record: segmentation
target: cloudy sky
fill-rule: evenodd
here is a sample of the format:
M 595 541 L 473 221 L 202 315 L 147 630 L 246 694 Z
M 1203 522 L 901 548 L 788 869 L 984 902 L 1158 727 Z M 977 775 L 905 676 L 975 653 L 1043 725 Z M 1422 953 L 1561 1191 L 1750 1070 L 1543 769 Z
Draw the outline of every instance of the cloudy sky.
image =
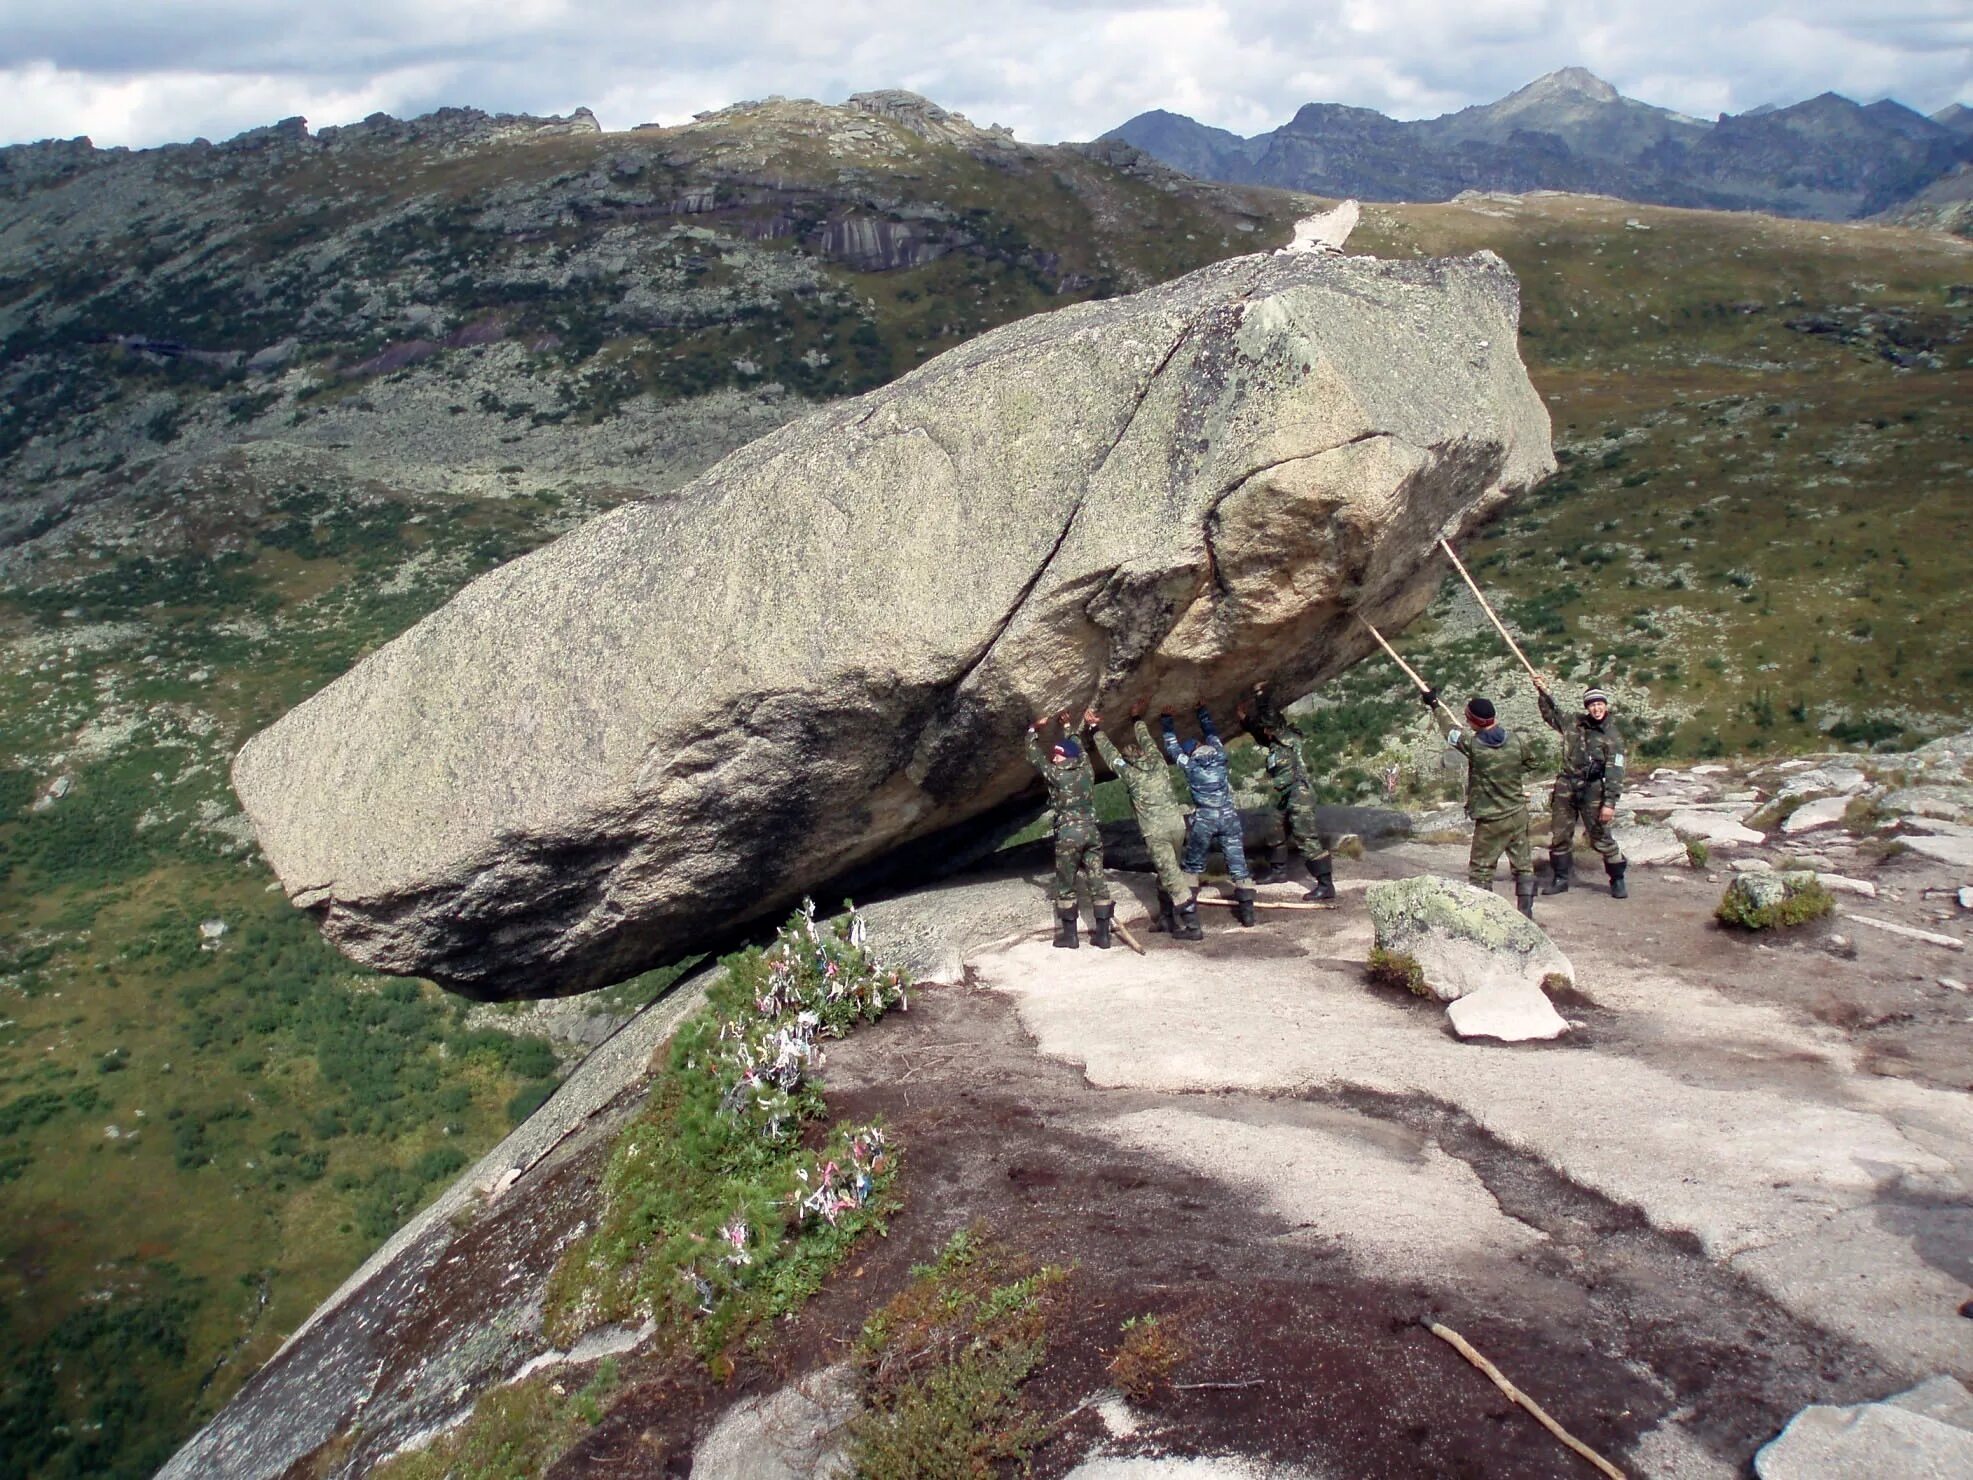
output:
M 1344 102 L 1414 119 L 1493 99 L 1562 65 L 1585 65 L 1630 96 L 1705 117 L 1834 90 L 1866 103 L 1889 95 L 1929 113 L 1953 101 L 1973 102 L 1973 5 L 1967 0 L 1234 0 L 1211 3 L 1117 3 L 1113 0 L 999 0 L 994 7 L 870 0 L 277 0 L 0 0 L 0 143 L 88 134 L 99 144 L 147 145 L 204 135 L 215 139 L 298 113 L 320 128 L 382 110 L 403 116 L 450 104 L 547 114 L 589 105 L 608 129 L 686 120 L 696 111 L 774 93 L 839 101 L 853 91 L 901 86 L 1038 143 L 1092 136 L 1158 106 L 1249 135 L 1277 126 L 1306 101 Z

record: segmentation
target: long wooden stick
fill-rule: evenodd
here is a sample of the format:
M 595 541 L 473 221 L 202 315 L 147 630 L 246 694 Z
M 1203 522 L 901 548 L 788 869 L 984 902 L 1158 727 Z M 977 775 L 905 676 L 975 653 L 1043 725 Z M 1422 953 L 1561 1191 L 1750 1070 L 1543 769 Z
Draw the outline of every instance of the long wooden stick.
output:
M 1374 625 L 1357 613 L 1353 613 L 1359 623 L 1368 630 L 1387 654 L 1423 694 L 1433 693 L 1430 687 L 1393 648 Z M 1433 703 L 1457 728 L 1463 722 L 1435 695 Z
M 1128 930 L 1121 922 L 1113 919 L 1111 925 L 1113 932 L 1117 935 L 1137 954 L 1141 956 L 1146 954 L 1145 948 Z
M 1512 652 L 1522 663 L 1537 688 L 1546 691 L 1539 674 L 1510 634 L 1482 593 L 1475 581 L 1447 541 L 1442 538 L 1439 543 L 1478 601 L 1482 608 Z
M 1432 1333 L 1448 1343 L 1466 1359 L 1485 1374 L 1504 1395 L 1529 1412 L 1560 1441 L 1592 1464 L 1610 1480 L 1625 1480 L 1624 1473 L 1565 1430 L 1536 1403 L 1519 1389 L 1486 1358 L 1457 1333 L 1437 1322 L 1428 1322 L 1427 1327 Z
M 1297 901 L 1272 901 L 1258 898 L 1253 902 L 1256 909 L 1297 910 L 1335 910 L 1338 906 L 1333 903 L 1320 903 Z M 1237 907 L 1239 901 L 1217 897 L 1201 896 L 1196 902 L 1201 905 L 1231 908 Z

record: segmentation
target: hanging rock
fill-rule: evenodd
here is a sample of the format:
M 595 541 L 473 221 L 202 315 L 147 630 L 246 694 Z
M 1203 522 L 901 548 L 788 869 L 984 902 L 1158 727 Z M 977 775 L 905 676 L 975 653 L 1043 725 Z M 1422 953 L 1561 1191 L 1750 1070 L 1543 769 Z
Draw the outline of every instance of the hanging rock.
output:
M 428 976 L 472 997 L 542 996 L 586 990 L 691 951 L 799 900 L 943 852 L 955 830 L 1034 787 L 1021 737 L 1032 716 L 1091 702 L 1220 706 L 1258 678 L 1297 693 L 1368 655 L 1356 611 L 1390 632 L 1424 610 L 1444 573 L 1434 540 L 1469 528 L 1553 469 L 1546 413 L 1517 355 L 1518 287 L 1504 263 L 1487 252 L 1459 261 L 1396 261 L 1304 254 L 1231 259 L 1143 293 L 1031 317 L 959 346 L 878 391 L 819 410 L 741 450 L 674 495 L 622 507 L 486 576 L 245 745 L 232 779 L 282 885 L 340 948 L 376 970 Z

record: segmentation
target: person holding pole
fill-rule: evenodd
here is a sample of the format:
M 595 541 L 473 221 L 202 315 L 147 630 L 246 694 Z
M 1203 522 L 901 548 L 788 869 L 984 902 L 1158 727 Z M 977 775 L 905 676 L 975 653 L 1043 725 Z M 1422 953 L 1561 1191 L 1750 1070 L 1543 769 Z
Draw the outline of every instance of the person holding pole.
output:
M 1560 894 L 1570 887 L 1574 838 L 1578 821 L 1604 863 L 1612 898 L 1627 899 L 1627 861 L 1611 830 L 1624 779 L 1624 744 L 1611 716 L 1608 696 L 1601 688 L 1591 687 L 1583 695 L 1583 713 L 1570 721 L 1564 717 L 1543 677 L 1534 678 L 1541 718 L 1562 737 L 1562 763 L 1551 794 L 1551 827 L 1549 844 L 1552 878 L 1543 893 Z
M 1491 891 L 1496 864 L 1504 850 L 1512 868 L 1517 909 L 1531 920 L 1536 889 L 1530 834 L 1530 820 L 1524 787 L 1526 776 L 1543 769 L 1542 762 L 1524 736 L 1510 732 L 1497 719 L 1494 704 L 1477 695 L 1467 705 L 1464 727 L 1450 730 L 1446 743 L 1467 757 L 1468 775 L 1465 809 L 1475 826 L 1469 854 L 1469 883 Z M 1422 697 L 1428 708 L 1437 698 L 1429 689 Z
M 1321 833 L 1317 819 L 1315 790 L 1294 734 L 1264 683 L 1254 684 L 1251 712 L 1244 702 L 1237 713 L 1264 751 L 1266 774 L 1273 802 L 1267 839 L 1269 851 L 1265 873 L 1256 876 L 1257 884 L 1274 884 L 1288 881 L 1291 851 L 1301 854 L 1312 882 L 1303 899 L 1310 902 L 1335 901 L 1332 841 Z

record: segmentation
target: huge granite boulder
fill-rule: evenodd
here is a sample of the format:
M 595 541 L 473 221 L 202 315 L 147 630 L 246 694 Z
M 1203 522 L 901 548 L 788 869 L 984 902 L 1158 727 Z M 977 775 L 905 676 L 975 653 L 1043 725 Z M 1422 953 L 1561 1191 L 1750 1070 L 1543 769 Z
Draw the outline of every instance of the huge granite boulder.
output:
M 1403 262 L 1290 254 L 1229 260 L 1138 295 L 1043 314 L 978 337 L 875 392 L 825 408 L 742 449 L 675 494 L 623 507 L 488 575 L 245 745 L 232 779 L 281 883 L 339 947 L 377 970 L 425 975 L 476 998 L 529 997 L 585 990 L 675 956 L 996 808 L 1033 786 L 1021 739 L 1030 717 L 1066 706 L 1225 703 L 1256 678 L 1298 692 L 1361 659 L 1371 644 L 1352 612 L 1393 630 L 1424 609 L 1444 572 L 1434 540 L 1467 530 L 1552 470 L 1547 415 L 1517 355 L 1518 284 L 1498 257 Z

